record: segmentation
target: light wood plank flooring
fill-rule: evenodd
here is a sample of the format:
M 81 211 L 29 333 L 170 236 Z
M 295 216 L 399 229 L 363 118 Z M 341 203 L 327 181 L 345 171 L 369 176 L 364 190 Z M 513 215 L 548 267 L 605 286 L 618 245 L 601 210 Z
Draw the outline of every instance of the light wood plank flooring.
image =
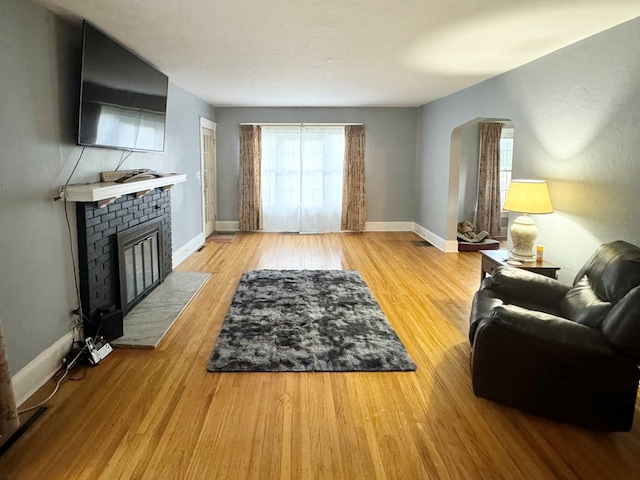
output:
M 414 245 L 420 239 L 410 232 L 314 235 L 241 234 L 230 244 L 211 243 L 181 264 L 178 270 L 211 272 L 212 277 L 155 351 L 118 349 L 97 368 L 87 369 L 85 380 L 65 382 L 41 419 L 0 460 L 0 479 L 335 479 L 640 479 L 640 419 L 630 433 L 601 434 L 547 421 L 474 397 L 470 384 L 467 324 L 471 298 L 478 285 L 480 258 L 479 253 L 445 254 L 433 247 Z M 206 373 L 205 366 L 243 269 L 359 269 L 419 368 L 414 373 Z M 49 382 L 31 401 L 46 397 L 52 386 Z

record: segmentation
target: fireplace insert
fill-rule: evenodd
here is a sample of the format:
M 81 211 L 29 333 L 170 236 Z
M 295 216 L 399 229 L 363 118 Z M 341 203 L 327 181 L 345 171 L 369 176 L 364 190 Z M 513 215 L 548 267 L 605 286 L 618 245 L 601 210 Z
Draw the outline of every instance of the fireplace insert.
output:
M 121 308 L 125 315 L 164 279 L 164 274 L 161 260 L 163 256 L 161 236 L 162 220 L 150 221 L 117 234 Z

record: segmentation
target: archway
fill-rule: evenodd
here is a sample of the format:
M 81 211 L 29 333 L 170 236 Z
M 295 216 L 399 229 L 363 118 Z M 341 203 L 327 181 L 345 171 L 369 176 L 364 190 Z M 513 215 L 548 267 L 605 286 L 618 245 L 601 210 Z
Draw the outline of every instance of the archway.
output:
M 447 205 L 447 217 L 446 244 L 457 247 L 456 236 L 458 223 L 462 216 L 467 216 L 474 209 L 477 196 L 478 151 L 479 141 L 478 125 L 482 122 L 503 122 L 513 125 L 512 120 L 505 118 L 477 117 L 456 127 L 452 132 L 450 144 L 449 195 Z

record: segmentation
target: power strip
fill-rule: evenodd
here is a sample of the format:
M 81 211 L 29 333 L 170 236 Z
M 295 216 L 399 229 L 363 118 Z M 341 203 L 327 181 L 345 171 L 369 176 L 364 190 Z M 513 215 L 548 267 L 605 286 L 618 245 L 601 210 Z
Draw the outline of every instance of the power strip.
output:
M 92 338 L 88 337 L 85 341 L 87 352 L 88 360 L 91 365 L 97 365 L 113 351 L 111 345 L 107 342 L 103 340 L 99 340 L 98 344 L 95 344 Z
M 102 360 L 108 356 L 113 350 L 113 349 L 109 343 L 102 341 L 103 342 L 99 342 L 96 346 L 98 354 L 101 360 Z M 102 346 L 101 345 L 100 347 L 101 343 L 103 343 Z

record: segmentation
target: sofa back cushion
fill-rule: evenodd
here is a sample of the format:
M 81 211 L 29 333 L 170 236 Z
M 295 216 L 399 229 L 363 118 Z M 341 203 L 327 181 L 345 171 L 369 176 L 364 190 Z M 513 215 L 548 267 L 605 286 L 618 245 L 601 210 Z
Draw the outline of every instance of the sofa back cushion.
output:
M 623 241 L 616 241 L 601 246 L 578 273 L 574 282 L 575 287 L 586 275 L 594 292 L 602 301 L 609 302 L 615 305 L 632 289 L 640 284 L 640 248 Z
M 560 311 L 562 316 L 590 327 L 600 329 L 605 316 L 608 314 L 612 307 L 612 303 L 603 301 L 597 296 L 592 287 L 588 277 L 585 276 L 575 284 L 564 297 L 560 305 Z
M 605 318 L 602 325 L 602 333 L 616 349 L 626 357 L 637 365 L 640 365 L 640 285 L 630 291 L 621 301 L 614 306 L 609 314 Z

